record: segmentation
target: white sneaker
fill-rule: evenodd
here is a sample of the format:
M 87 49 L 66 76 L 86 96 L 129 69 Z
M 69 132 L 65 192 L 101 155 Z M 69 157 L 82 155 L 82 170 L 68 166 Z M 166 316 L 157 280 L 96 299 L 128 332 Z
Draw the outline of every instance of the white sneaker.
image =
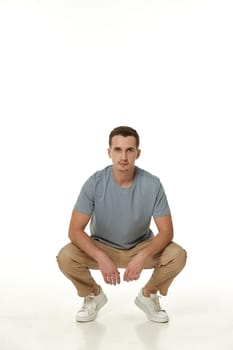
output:
M 101 287 L 99 295 L 95 296 L 93 293 L 85 297 L 84 298 L 83 306 L 81 308 L 77 313 L 76 317 L 76 321 L 79 322 L 86 322 L 93 321 L 96 317 L 98 312 L 107 302 L 107 298 L 102 289 Z
M 138 295 L 135 300 L 135 304 L 146 314 L 149 320 L 155 322 L 164 323 L 169 321 L 169 318 L 165 310 L 161 309 L 161 307 L 159 301 L 159 296 L 156 295 L 158 294 L 150 294 L 150 297 L 144 297 L 143 293 L 141 289 Z

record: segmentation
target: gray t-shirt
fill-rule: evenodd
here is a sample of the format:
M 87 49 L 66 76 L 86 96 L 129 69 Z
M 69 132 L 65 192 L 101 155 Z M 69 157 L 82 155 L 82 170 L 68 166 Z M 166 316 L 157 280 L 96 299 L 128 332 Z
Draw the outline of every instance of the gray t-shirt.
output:
M 154 236 L 150 227 L 151 217 L 155 218 L 171 214 L 164 190 L 159 178 L 138 167 L 135 168 L 135 177 L 131 186 L 127 188 L 120 187 L 115 181 L 112 172 L 112 165 L 107 167 L 93 174 L 83 185 L 75 205 L 74 209 L 91 216 L 90 227 L 91 238 L 92 238 L 108 245 L 120 249 L 129 249 L 146 239 Z

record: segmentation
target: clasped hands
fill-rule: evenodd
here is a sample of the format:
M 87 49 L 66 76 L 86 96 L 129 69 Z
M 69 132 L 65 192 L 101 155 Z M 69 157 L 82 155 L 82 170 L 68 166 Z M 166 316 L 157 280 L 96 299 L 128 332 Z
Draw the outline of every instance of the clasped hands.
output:
M 109 257 L 105 255 L 102 259 L 98 262 L 99 268 L 103 276 L 104 280 L 107 284 L 115 285 L 120 283 L 120 273 L 115 264 Z M 139 253 L 133 257 L 129 262 L 126 268 L 123 276 L 123 280 L 128 282 L 136 280 L 138 280 L 142 271 L 144 266 L 145 258 L 142 254 Z

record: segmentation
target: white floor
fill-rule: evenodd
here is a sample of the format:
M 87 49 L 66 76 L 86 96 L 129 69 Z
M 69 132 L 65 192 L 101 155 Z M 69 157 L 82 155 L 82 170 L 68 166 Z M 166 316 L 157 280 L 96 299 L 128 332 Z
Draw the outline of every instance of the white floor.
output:
M 54 268 L 53 274 L 48 273 L 45 278 L 33 276 L 30 281 L 25 277 L 19 276 L 15 279 L 3 284 L 1 289 L 0 344 L 0 350 L 57 350 L 122 349 L 130 349 L 139 350 L 145 349 L 168 350 L 184 349 L 195 350 L 219 349 L 228 350 L 233 350 L 233 314 L 232 289 L 215 288 L 209 283 L 200 287 L 197 282 L 186 283 L 188 274 L 184 272 L 178 277 L 170 291 L 169 297 L 161 298 L 161 304 L 169 312 L 170 320 L 169 324 L 159 324 L 148 321 L 145 315 L 134 304 L 134 299 L 143 281 L 131 283 L 124 283 L 116 287 L 102 285 L 108 297 L 109 301 L 105 307 L 99 312 L 98 317 L 94 322 L 82 324 L 76 324 L 74 320 L 76 311 L 83 299 L 77 297 L 73 287 L 60 272 Z M 96 272 L 96 278 L 101 279 L 100 273 Z M 145 274 L 141 278 L 148 278 Z

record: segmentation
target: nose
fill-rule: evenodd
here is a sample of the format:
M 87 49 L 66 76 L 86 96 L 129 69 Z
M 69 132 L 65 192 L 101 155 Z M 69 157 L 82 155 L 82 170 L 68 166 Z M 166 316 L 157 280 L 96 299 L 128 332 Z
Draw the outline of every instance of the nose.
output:
M 123 151 L 122 154 L 122 160 L 127 160 L 127 151 Z

